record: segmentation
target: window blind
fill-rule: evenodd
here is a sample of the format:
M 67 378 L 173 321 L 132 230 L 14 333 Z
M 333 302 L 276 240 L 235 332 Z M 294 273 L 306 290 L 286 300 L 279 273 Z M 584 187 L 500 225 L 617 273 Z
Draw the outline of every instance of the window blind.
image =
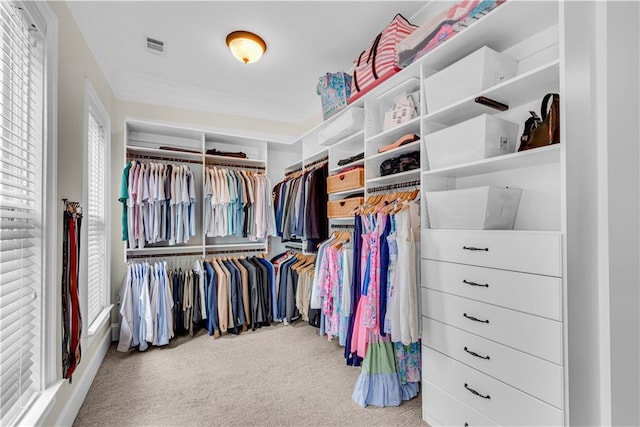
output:
M 105 174 L 106 148 L 105 127 L 99 120 L 99 116 L 91 106 L 89 106 L 88 119 L 88 192 L 87 214 L 85 217 L 87 221 L 88 251 L 88 272 L 87 276 L 88 294 L 88 324 L 91 325 L 105 306 L 106 280 L 106 238 L 105 215 Z
M 42 305 L 40 297 L 44 280 L 42 259 L 43 197 L 42 191 L 44 168 L 43 160 L 44 146 L 43 142 L 44 92 L 43 39 L 22 8 L 8 2 L 0 2 L 0 425 L 10 425 L 40 389 L 40 343 L 42 336 Z

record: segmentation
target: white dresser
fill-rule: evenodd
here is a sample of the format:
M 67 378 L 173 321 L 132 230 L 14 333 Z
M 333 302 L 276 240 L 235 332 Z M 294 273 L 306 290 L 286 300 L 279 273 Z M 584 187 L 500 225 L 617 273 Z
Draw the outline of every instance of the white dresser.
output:
M 421 276 L 423 360 L 423 414 L 428 422 L 435 425 L 560 425 L 564 424 L 562 291 L 561 234 L 556 232 L 519 231 L 423 230 Z

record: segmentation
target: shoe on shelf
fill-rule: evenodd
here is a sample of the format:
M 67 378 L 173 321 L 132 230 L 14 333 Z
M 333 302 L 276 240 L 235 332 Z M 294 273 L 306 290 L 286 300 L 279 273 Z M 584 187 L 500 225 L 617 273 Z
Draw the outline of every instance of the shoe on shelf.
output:
M 403 136 L 397 140 L 393 143 L 382 147 L 378 149 L 378 153 L 383 153 L 399 147 L 418 140 L 421 138 L 418 135 L 411 133 Z

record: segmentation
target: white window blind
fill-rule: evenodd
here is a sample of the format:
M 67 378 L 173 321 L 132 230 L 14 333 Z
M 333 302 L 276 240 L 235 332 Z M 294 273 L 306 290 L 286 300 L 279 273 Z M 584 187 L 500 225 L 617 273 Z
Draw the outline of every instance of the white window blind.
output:
M 88 192 L 87 213 L 85 217 L 87 221 L 88 258 L 87 275 L 88 297 L 88 324 L 91 325 L 106 305 L 105 298 L 107 284 L 106 263 L 106 239 L 105 212 L 106 190 L 105 182 L 106 176 L 105 172 L 106 152 L 106 132 L 105 125 L 94 107 L 90 104 L 88 110 Z
M 44 94 L 43 38 L 19 5 L 0 1 L 0 425 L 10 424 L 31 401 L 40 388 L 41 363 L 40 358 L 42 331 L 42 303 L 40 298 L 43 282 L 42 241 L 44 150 L 43 138 Z

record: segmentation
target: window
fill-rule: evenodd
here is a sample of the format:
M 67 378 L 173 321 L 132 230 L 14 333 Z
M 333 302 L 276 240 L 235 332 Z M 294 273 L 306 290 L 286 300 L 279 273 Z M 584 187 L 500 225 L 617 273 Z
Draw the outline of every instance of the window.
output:
M 44 249 L 45 201 L 43 187 L 47 169 L 44 135 L 45 100 L 44 91 L 44 27 L 35 25 L 27 10 L 31 7 L 0 1 L 0 425 L 11 424 L 25 408 L 29 406 L 42 387 L 42 373 L 41 353 L 43 337 L 43 283 L 52 283 L 45 280 Z
M 109 117 L 91 85 L 87 81 L 87 156 L 86 160 L 87 192 L 86 196 L 87 246 L 88 255 L 86 280 L 87 286 L 87 306 L 86 310 L 90 335 L 96 326 L 95 321 L 107 305 L 108 273 L 108 260 L 107 241 L 108 237 L 106 221 L 107 181 L 106 173 L 108 164 L 110 124 Z

